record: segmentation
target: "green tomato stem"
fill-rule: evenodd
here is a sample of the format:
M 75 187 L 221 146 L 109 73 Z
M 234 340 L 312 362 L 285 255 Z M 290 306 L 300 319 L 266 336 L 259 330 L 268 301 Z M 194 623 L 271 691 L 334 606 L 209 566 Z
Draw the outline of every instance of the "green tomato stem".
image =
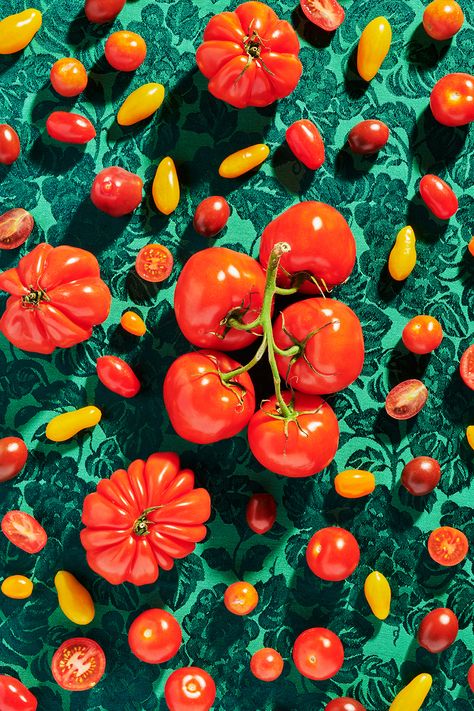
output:
M 246 372 L 256 365 L 258 361 L 262 358 L 267 348 L 266 336 L 263 336 L 262 341 L 257 351 L 252 359 L 246 364 L 238 368 L 233 370 L 226 373 L 221 373 L 221 380 L 226 383 L 230 381 L 236 377 Z

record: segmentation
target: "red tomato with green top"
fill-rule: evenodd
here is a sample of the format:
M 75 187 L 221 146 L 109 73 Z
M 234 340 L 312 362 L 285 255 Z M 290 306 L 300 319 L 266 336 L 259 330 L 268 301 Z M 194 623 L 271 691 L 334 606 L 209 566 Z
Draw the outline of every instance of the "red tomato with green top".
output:
M 421 196 L 430 211 L 438 218 L 443 220 L 447 220 L 455 214 L 458 208 L 458 200 L 455 194 L 448 184 L 440 178 L 434 175 L 429 174 L 424 176 L 420 182 L 419 188 Z
M 21 149 L 19 137 L 14 128 L 7 124 L 0 124 L 0 164 L 10 165 L 16 161 L 20 155 Z
M 95 206 L 102 211 L 114 217 L 121 217 L 134 211 L 141 202 L 143 185 L 141 178 L 137 175 L 120 167 L 113 166 L 101 170 L 96 176 L 93 182 L 90 195 L 92 201 Z
M 314 24 L 326 31 L 333 31 L 341 25 L 345 17 L 345 12 L 342 6 L 335 0 L 300 0 L 300 5 L 305 16 Z
M 28 450 L 23 440 L 17 437 L 6 437 L 0 439 L 0 482 L 4 482 L 13 478 L 22 470 L 26 462 L 28 455 Z
M 468 124 L 474 120 L 474 76 L 466 73 L 454 73 L 447 75 L 438 81 L 431 92 L 430 101 L 431 110 L 435 119 L 440 123 L 447 126 L 460 126 Z
M 436 349 L 441 344 L 443 337 L 443 331 L 440 323 L 436 318 L 426 315 L 418 315 L 409 321 L 404 328 L 402 332 L 402 340 L 406 348 L 410 351 L 416 354 L 425 354 L 430 353 Z
M 101 679 L 105 671 L 106 661 L 104 652 L 98 643 L 88 638 L 72 638 L 62 643 L 53 656 L 51 664 L 52 673 L 55 680 L 62 688 L 71 691 L 86 691 L 94 687 Z
M 170 613 L 162 609 L 155 608 L 144 611 L 132 622 L 128 634 L 128 640 L 131 651 L 142 661 L 152 664 L 159 664 L 167 661 L 176 655 L 181 645 L 182 639 L 181 627 L 175 617 Z
M 8 675 L 0 675 L 0 707 L 1 711 L 36 711 L 38 703 L 36 697 L 17 679 Z
M 352 128 L 348 136 L 348 144 L 352 152 L 361 155 L 370 155 L 376 153 L 387 144 L 390 135 L 389 128 L 382 121 L 372 119 L 362 121 Z
M 133 397 L 140 391 L 141 385 L 138 379 L 130 366 L 123 360 L 115 356 L 103 356 L 98 358 L 96 363 L 98 377 L 104 386 L 117 394 L 127 398 Z
M 431 653 L 439 653 L 445 650 L 452 645 L 456 638 L 459 630 L 459 626 L 458 619 L 452 610 L 448 608 L 437 608 L 426 615 L 421 622 L 418 633 L 418 641 L 421 646 Z
M 311 170 L 316 170 L 325 162 L 325 149 L 323 140 L 318 129 L 315 124 L 306 119 L 302 119 L 293 123 L 286 131 L 286 140 L 290 149 L 298 160 Z
M 466 386 L 473 390 L 474 390 L 474 344 L 470 345 L 463 354 L 460 361 L 460 371 L 461 377 Z
M 34 517 L 25 512 L 17 510 L 11 510 L 5 514 L 1 522 L 1 530 L 11 543 L 26 552 L 32 554 L 37 553 L 44 548 L 47 542 L 47 535 L 45 530 Z
M 84 144 L 93 139 L 96 135 L 95 128 L 89 120 L 81 115 L 69 112 L 60 111 L 56 111 L 49 116 L 46 122 L 46 128 L 48 135 L 52 138 L 61 142 L 76 144 Z
M 165 685 L 165 698 L 169 711 L 209 711 L 214 703 L 216 692 L 216 686 L 211 676 L 204 670 L 198 667 L 183 667 L 172 672 L 168 678 Z
M 307 629 L 298 636 L 293 646 L 293 659 L 297 669 L 304 676 L 313 680 L 319 681 L 332 678 L 340 669 L 344 660 L 344 648 L 338 636 L 329 629 L 319 627 Z
M 213 237 L 223 230 L 226 225 L 230 215 L 230 209 L 229 204 L 225 198 L 220 196 L 210 196 L 202 201 L 197 207 L 194 215 L 193 226 L 197 233 L 205 237 Z
M 352 698 L 346 697 L 342 697 L 340 698 L 331 700 L 326 706 L 324 711 L 366 711 L 365 707 L 356 700 Z
M 142 64 L 145 59 L 147 52 L 147 47 L 145 41 L 139 34 L 128 31 L 119 31 L 111 34 L 108 38 L 105 45 L 105 56 L 109 64 L 115 69 L 119 71 L 134 71 Z
M 262 681 L 269 682 L 276 680 L 282 673 L 284 665 L 283 659 L 279 652 L 272 648 L 262 648 L 252 655 L 250 663 L 250 668 L 253 675 L 258 679 Z
M 126 0 L 86 0 L 85 5 L 85 13 L 89 21 L 93 23 L 105 23 L 113 21 L 115 18 L 121 11 L 125 5 Z
M 356 539 L 348 530 L 338 527 L 327 527 L 316 532 L 309 541 L 306 551 L 306 560 L 312 572 L 321 579 L 329 581 L 341 581 L 350 576 L 356 568 L 360 559 L 360 549 Z

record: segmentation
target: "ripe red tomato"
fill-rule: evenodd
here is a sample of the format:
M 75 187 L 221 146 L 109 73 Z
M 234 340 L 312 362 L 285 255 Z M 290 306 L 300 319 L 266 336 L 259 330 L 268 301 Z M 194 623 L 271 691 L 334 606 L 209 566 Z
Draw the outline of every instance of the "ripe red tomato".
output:
M 54 139 L 63 142 L 77 144 L 84 144 L 93 139 L 96 135 L 95 128 L 89 120 L 81 115 L 69 112 L 59 111 L 54 111 L 48 118 L 46 122 L 46 127 L 48 135 Z
M 0 439 L 0 482 L 4 482 L 13 478 L 22 470 L 26 462 L 28 455 L 27 447 L 22 439 L 17 437 L 6 437 Z
M 440 123 L 447 126 L 459 126 L 468 124 L 474 120 L 474 76 L 466 73 L 454 73 L 447 75 L 438 81 L 431 92 L 430 103 L 431 108 L 434 118 Z
M 341 25 L 345 17 L 345 12 L 342 6 L 335 0 L 300 0 L 301 7 L 306 17 L 313 23 L 322 29 L 328 31 L 333 31 Z
M 111 34 L 107 40 L 105 46 L 105 56 L 109 64 L 115 69 L 121 71 L 134 71 L 142 64 L 145 59 L 147 52 L 147 47 L 145 41 L 139 34 L 128 31 L 119 31 Z
M 443 220 L 447 220 L 455 214 L 458 208 L 458 199 L 448 184 L 440 178 L 434 175 L 428 174 L 423 177 L 420 182 L 419 188 L 421 196 L 430 211 L 438 218 Z
M 300 46 L 296 33 L 288 22 L 280 20 L 273 10 L 262 2 L 246 2 L 231 12 L 222 12 L 211 18 L 204 32 L 204 41 L 196 51 L 196 61 L 200 70 L 209 81 L 208 90 L 216 97 L 238 108 L 250 106 L 265 106 L 290 94 L 298 84 L 302 71 L 302 65 L 298 58 Z
M 126 0 L 86 0 L 85 5 L 85 13 L 89 21 L 93 23 L 104 23 L 111 22 L 122 10 L 125 4 Z
M 386 398 L 385 407 L 387 414 L 391 417 L 398 420 L 404 420 L 409 419 L 417 415 L 425 405 L 428 397 L 428 391 L 425 385 L 420 381 L 416 379 L 410 379 L 396 385 L 388 394 Z
M 276 355 L 278 370 L 289 386 L 299 391 L 314 394 L 324 394 L 333 393 L 343 389 L 349 385 L 360 375 L 364 360 L 364 343 L 362 329 L 359 320 L 352 310 L 342 302 L 326 298 L 312 298 L 292 304 L 279 315 L 273 327 L 274 341 L 279 348 L 286 349 L 299 344 L 302 352 L 298 357 L 284 357 Z
M 50 81 L 55 91 L 62 96 L 67 97 L 73 97 L 79 95 L 86 87 L 88 82 L 88 78 L 86 70 L 83 64 L 77 59 L 68 57 L 57 60 L 53 65 L 50 71 Z
M 447 649 L 456 639 L 459 629 L 458 619 L 452 610 L 448 608 L 437 608 L 426 615 L 421 622 L 418 633 L 418 641 L 420 645 L 432 653 L 439 653 Z
M 170 275 L 172 271 L 174 263 L 174 258 L 168 248 L 161 244 L 148 244 L 140 250 L 136 258 L 135 267 L 136 271 L 140 278 L 146 281 L 154 283 L 159 283 L 167 279 Z
M 460 6 L 456 0 L 434 0 L 424 9 L 423 20 L 423 26 L 427 34 L 432 38 L 438 40 L 445 40 L 451 38 L 459 31 L 463 24 L 464 20 L 464 14 Z
M 426 315 L 418 315 L 409 321 L 404 328 L 402 334 L 402 340 L 406 348 L 410 351 L 417 354 L 426 354 L 432 352 L 441 344 L 443 337 L 443 333 L 441 325 L 436 318 Z
M 277 474 L 289 477 L 305 477 L 314 475 L 329 465 L 336 453 L 339 440 L 339 428 L 337 419 L 331 407 L 323 399 L 316 395 L 309 395 L 298 392 L 285 391 L 282 396 L 287 404 L 292 401 L 296 413 L 295 418 L 287 422 L 282 417 L 274 395 L 261 403 L 260 407 L 250 420 L 248 428 L 248 440 L 251 451 L 262 466 Z
M 141 385 L 138 379 L 130 366 L 123 360 L 115 356 L 103 356 L 98 358 L 96 366 L 98 377 L 104 386 L 117 394 L 127 398 L 133 397 L 140 391 Z
M 297 637 L 293 649 L 293 660 L 298 670 L 303 676 L 315 680 L 325 680 L 333 677 L 340 669 L 344 660 L 344 648 L 338 636 L 327 628 L 308 628 Z
M 0 675 L 0 709 L 3 711 L 36 711 L 38 702 L 32 693 L 17 679 L 8 675 Z
M 327 704 L 324 711 L 366 711 L 365 707 L 353 698 L 346 697 L 342 697 L 337 699 L 334 699 Z
M 318 129 L 315 124 L 308 120 L 303 119 L 295 122 L 286 130 L 286 140 L 290 149 L 298 160 L 311 170 L 316 170 L 325 162 L 325 149 L 323 140 Z
M 360 549 L 356 539 L 350 532 L 345 529 L 337 527 L 327 527 L 316 532 L 309 541 L 306 551 L 306 560 L 312 572 L 321 579 L 329 581 L 341 581 L 350 576 L 356 568 L 360 559 Z
M 471 690 L 474 694 L 474 664 L 472 664 L 468 672 L 468 683 Z
M 152 664 L 158 664 L 168 661 L 177 654 L 182 642 L 182 632 L 179 624 L 173 615 L 163 609 L 151 609 L 143 612 L 132 622 L 128 634 L 128 640 L 131 650 L 140 660 Z
M 21 149 L 19 137 L 16 131 L 8 124 L 0 124 L 0 164 L 10 165 L 18 159 Z
M 470 345 L 463 354 L 460 361 L 460 373 L 463 381 L 470 389 L 474 390 L 474 344 Z
M 225 198 L 220 196 L 210 196 L 202 201 L 197 207 L 194 215 L 193 226 L 197 233 L 205 237 L 213 237 L 223 230 L 226 225 L 230 215 L 230 208 L 229 204 Z
M 469 242 L 468 246 L 468 250 L 471 256 L 474 256 L 474 236 L 472 236 Z
M 263 300 L 265 285 L 265 275 L 259 263 L 248 255 L 221 247 L 212 247 L 195 253 L 187 262 L 178 277 L 174 299 L 174 306 L 177 322 L 184 336 L 196 346 L 227 351 L 243 348 L 254 342 L 261 329 L 252 333 L 231 328 L 225 322 L 232 317 L 244 323 L 251 323 L 259 316 Z
M 279 652 L 272 648 L 262 648 L 253 654 L 251 658 L 250 665 L 251 671 L 256 678 L 262 681 L 269 682 L 276 680 L 282 673 L 284 665 L 283 659 Z
M 228 611 L 236 615 L 241 616 L 247 615 L 254 610 L 258 603 L 259 597 L 255 587 L 249 583 L 244 581 L 238 581 L 228 586 L 224 594 L 224 604 Z
M 102 677 L 105 671 L 106 661 L 104 652 L 98 643 L 88 638 L 72 638 L 62 643 L 53 656 L 51 666 L 53 676 L 56 682 L 63 688 L 70 691 L 87 691 L 96 685 Z
M 169 677 L 165 685 L 165 698 L 169 711 L 209 711 L 214 703 L 216 692 L 216 687 L 212 678 L 207 672 L 200 668 L 196 667 L 184 667 L 174 671 Z
M 57 347 L 68 348 L 91 337 L 93 326 L 102 323 L 109 314 L 111 297 L 108 287 L 100 278 L 100 269 L 94 254 L 79 248 L 62 245 L 55 248 L 43 242 L 21 259 L 17 267 L 0 273 L 0 289 L 11 293 L 5 312 L 0 320 L 0 330 L 13 345 L 26 351 L 49 354 Z
M 22 208 L 13 208 L 0 215 L 0 250 L 7 250 L 15 249 L 23 244 L 32 232 L 34 225 L 34 220 L 31 214 Z
M 273 526 L 276 519 L 277 508 L 275 499 L 271 494 L 263 493 L 259 493 L 252 496 L 249 500 L 246 510 L 246 518 L 248 525 L 252 531 L 258 534 L 266 534 Z
M 335 208 L 320 202 L 305 201 L 292 206 L 267 225 L 261 238 L 259 259 L 265 269 L 272 250 L 277 242 L 286 242 L 292 249 L 283 255 L 280 261 L 278 277 L 278 285 L 285 287 L 290 286 L 293 279 L 299 275 L 305 277 L 299 289 L 304 293 L 319 294 L 346 280 L 349 276 L 355 264 L 356 250 L 354 237 L 345 219 Z
M 405 465 L 402 474 L 401 481 L 404 487 L 414 496 L 422 496 L 427 494 L 434 490 L 439 482 L 441 475 L 441 469 L 438 461 L 428 456 L 420 456 L 413 459 Z
M 141 202 L 143 183 L 139 176 L 120 167 L 113 166 L 101 170 L 96 176 L 92 185 L 90 196 L 93 203 L 97 208 L 114 217 L 119 217 L 133 212 Z
M 468 540 L 463 532 L 455 528 L 447 526 L 443 526 L 434 530 L 430 535 L 428 541 L 428 551 L 431 558 L 437 563 L 446 567 L 451 567 L 458 564 L 464 560 L 467 555 L 469 548 Z
M 36 553 L 43 549 L 47 542 L 47 533 L 34 517 L 25 512 L 17 510 L 11 510 L 5 514 L 1 522 L 1 528 L 4 534 L 12 544 L 26 552 L 31 554 Z
M 376 153 L 388 143 L 390 132 L 386 124 L 379 120 L 371 119 L 362 121 L 352 128 L 348 136 L 348 145 L 353 153 L 364 155 L 370 155 Z

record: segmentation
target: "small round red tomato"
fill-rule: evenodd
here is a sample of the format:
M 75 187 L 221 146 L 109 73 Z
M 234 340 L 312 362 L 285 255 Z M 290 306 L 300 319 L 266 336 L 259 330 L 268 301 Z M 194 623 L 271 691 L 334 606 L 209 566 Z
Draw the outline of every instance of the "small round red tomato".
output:
M 325 162 L 325 149 L 323 140 L 318 129 L 315 124 L 308 120 L 303 119 L 295 122 L 286 130 L 286 140 L 290 149 L 298 160 L 311 170 L 316 170 Z
M 0 439 L 0 482 L 6 481 L 13 478 L 21 471 L 25 464 L 28 456 L 28 450 L 23 440 L 16 437 L 8 437 Z
M 473 694 L 474 692 L 474 664 L 472 664 L 468 672 L 468 684 Z
M 88 78 L 86 70 L 83 64 L 78 60 L 74 58 L 63 58 L 56 61 L 53 65 L 50 71 L 50 81 L 55 91 L 62 96 L 67 97 L 73 97 L 79 95 L 86 87 L 88 82 Z
M 474 344 L 473 344 L 467 348 L 463 354 L 460 361 L 460 373 L 463 381 L 470 389 L 474 390 Z
M 159 283 L 167 279 L 170 275 L 172 271 L 174 263 L 174 258 L 168 248 L 161 244 L 148 244 L 140 250 L 136 258 L 135 267 L 137 273 L 140 278 L 146 281 L 154 283 Z
M 391 417 L 398 420 L 404 420 L 409 419 L 417 415 L 425 405 L 428 397 L 428 391 L 425 385 L 420 381 L 416 379 L 410 379 L 396 385 L 388 394 L 386 398 L 385 407 L 387 414 Z
M 434 118 L 440 123 L 447 126 L 459 126 L 468 124 L 474 120 L 474 76 L 466 73 L 454 73 L 447 75 L 438 81 L 431 92 L 430 103 L 431 108 Z
M 300 0 L 300 5 L 305 16 L 314 24 L 326 31 L 333 31 L 341 25 L 345 17 L 345 12 L 342 6 L 335 0 Z
M 406 348 L 410 351 L 417 354 L 426 354 L 431 352 L 437 348 L 441 343 L 443 338 L 443 333 L 441 325 L 438 320 L 433 317 L 425 315 L 418 315 L 409 321 L 402 331 L 402 340 Z
M 104 674 L 106 662 L 104 652 L 98 643 L 88 638 L 72 638 L 62 643 L 53 656 L 51 666 L 53 676 L 56 682 L 63 688 L 70 691 L 87 691 L 96 685 Z
M 427 494 L 434 490 L 438 484 L 441 476 L 441 471 L 439 462 L 431 457 L 425 456 L 420 456 L 413 459 L 405 465 L 402 474 L 401 481 L 404 487 L 414 496 L 422 496 Z
M 424 9 L 423 20 L 423 26 L 427 34 L 432 38 L 438 40 L 446 40 L 452 37 L 459 31 L 463 24 L 464 20 L 464 14 L 461 7 L 456 0 L 434 0 Z
M 269 682 L 276 680 L 282 673 L 284 665 L 283 659 L 279 652 L 272 648 L 262 648 L 252 655 L 250 663 L 250 668 L 253 675 L 258 679 L 262 681 Z
M 134 71 L 142 64 L 145 59 L 147 51 L 147 47 L 145 41 L 139 34 L 128 31 L 119 31 L 111 34 L 107 40 L 105 46 L 105 56 L 109 64 L 115 69 L 121 71 Z
M 474 236 L 472 236 L 468 245 L 468 250 L 471 256 L 474 256 Z
M 350 576 L 356 568 L 360 559 L 360 549 L 356 539 L 350 532 L 345 529 L 337 527 L 327 527 L 316 532 L 309 541 L 306 551 L 306 559 L 309 567 L 314 574 L 324 580 L 331 581 L 341 581 Z
M 15 249 L 23 244 L 32 232 L 34 225 L 34 220 L 31 214 L 22 208 L 14 208 L 9 210 L 0 216 L 0 249 L 5 250 Z
M 5 514 L 1 522 L 1 528 L 4 534 L 12 544 L 26 552 L 31 554 L 36 553 L 43 549 L 47 542 L 47 533 L 34 517 L 25 512 L 15 510 L 11 510 Z
M 143 612 L 132 622 L 128 634 L 128 639 L 131 650 L 140 660 L 152 664 L 159 664 L 167 661 L 176 655 L 181 645 L 182 639 L 181 627 L 173 615 L 163 609 L 151 609 Z
M 124 397 L 129 398 L 133 397 L 140 391 L 141 385 L 138 379 L 130 366 L 123 360 L 115 356 L 103 356 L 98 358 L 96 363 L 98 377 L 103 385 L 115 393 Z
M 437 608 L 426 615 L 421 622 L 418 633 L 418 641 L 421 646 L 431 653 L 438 653 L 447 649 L 456 639 L 459 629 L 458 619 L 452 610 L 448 608 Z
M 437 563 L 446 567 L 455 566 L 464 560 L 467 555 L 469 548 L 468 540 L 465 534 L 461 531 L 455 528 L 447 526 L 436 528 L 430 535 L 428 541 L 428 551 L 431 558 Z
M 52 138 L 59 141 L 76 144 L 84 144 L 93 139 L 96 135 L 95 128 L 89 120 L 81 115 L 69 112 L 60 111 L 56 111 L 49 116 L 46 122 L 46 127 L 48 135 Z
M 353 698 L 345 697 L 334 699 L 327 704 L 324 711 L 366 711 L 365 707 Z
M 372 119 L 362 121 L 352 128 L 348 136 L 348 145 L 353 153 L 364 155 L 368 155 L 376 153 L 388 143 L 390 132 L 386 124 L 378 120 Z
M 277 508 L 275 499 L 271 494 L 263 493 L 253 494 L 248 503 L 246 510 L 246 518 L 248 525 L 252 531 L 258 534 L 264 534 L 272 528 L 276 519 Z
M 209 711 L 214 703 L 216 692 L 216 687 L 212 678 L 207 672 L 200 668 L 196 667 L 184 667 L 174 671 L 169 677 L 165 685 L 165 698 L 169 711 Z
M 86 0 L 85 5 L 85 13 L 89 21 L 95 23 L 104 23 L 111 22 L 122 10 L 125 4 L 126 0 Z
M 32 693 L 17 679 L 8 675 L 0 675 L 0 709 L 3 711 L 36 711 L 38 702 Z
M 344 648 L 338 636 L 327 628 L 310 628 L 301 633 L 296 640 L 293 649 L 293 660 L 299 672 L 304 676 L 314 680 L 325 680 L 333 677 L 340 669 L 344 660 Z
M 90 196 L 93 203 L 100 210 L 114 217 L 119 217 L 133 212 L 140 203 L 142 199 L 142 194 L 143 182 L 139 176 L 120 167 L 114 166 L 103 169 L 99 172 L 95 178 L 92 186 Z
M 202 201 L 197 207 L 194 215 L 193 224 L 195 231 L 199 234 L 205 237 L 213 237 L 223 230 L 226 225 L 230 215 L 230 208 L 229 204 L 225 198 L 220 196 L 210 196 Z
M 16 131 L 8 124 L 0 124 L 0 164 L 10 165 L 18 159 L 21 150 L 19 137 Z
M 247 582 L 243 581 L 239 581 L 228 586 L 224 594 L 224 604 L 228 611 L 236 615 L 241 616 L 247 615 L 254 610 L 258 603 L 259 597 L 257 591 L 254 586 Z
M 419 188 L 421 196 L 430 211 L 438 218 L 443 220 L 447 220 L 455 214 L 458 208 L 458 200 L 455 194 L 448 184 L 440 178 L 432 174 L 428 174 L 423 177 L 420 182 Z

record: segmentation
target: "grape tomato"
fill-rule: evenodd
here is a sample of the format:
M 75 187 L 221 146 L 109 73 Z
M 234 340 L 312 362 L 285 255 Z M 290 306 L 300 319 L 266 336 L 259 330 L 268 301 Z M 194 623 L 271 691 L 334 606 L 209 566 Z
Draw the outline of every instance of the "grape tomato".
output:
M 325 149 L 323 140 L 317 126 L 312 122 L 306 119 L 295 121 L 286 131 L 286 140 L 290 149 L 297 159 L 309 169 L 314 170 L 318 169 L 325 162 Z
M 385 408 L 388 415 L 393 418 L 399 420 L 404 420 L 409 419 L 417 415 L 423 408 L 428 398 L 428 391 L 425 385 L 420 381 L 416 379 L 410 379 L 398 384 L 388 393 L 385 403 Z
M 223 230 L 226 225 L 230 215 L 230 207 L 226 199 L 220 196 L 210 196 L 202 201 L 197 207 L 193 219 L 193 225 L 196 232 L 205 237 L 213 237 Z
M 346 697 L 342 697 L 337 699 L 334 699 L 328 703 L 324 710 L 325 711 L 366 711 L 365 707 L 353 698 Z
M 276 519 L 277 507 L 275 499 L 271 494 L 265 493 L 257 493 L 250 498 L 246 509 L 246 518 L 248 525 L 253 532 L 259 534 L 266 534 L 273 526 Z
M 17 437 L 6 437 L 0 439 L 0 482 L 6 481 L 16 476 L 23 468 L 26 462 L 28 455 L 28 451 L 26 445 L 22 439 Z
M 16 678 L 6 675 L 0 675 L 0 708 L 3 711 L 36 711 L 38 702 L 35 696 Z
M 144 335 L 147 331 L 145 322 L 139 315 L 132 311 L 127 311 L 121 316 L 120 323 L 124 330 L 133 335 L 140 337 Z
M 420 456 L 413 459 L 406 464 L 402 472 L 401 482 L 411 495 L 418 496 L 422 496 L 427 494 L 434 490 L 438 484 L 441 476 L 441 471 L 439 462 L 431 457 L 425 456 Z
M 10 165 L 16 161 L 20 155 L 21 149 L 19 136 L 13 127 L 7 124 L 0 124 L 0 164 Z
M 9 250 L 19 247 L 23 244 L 32 232 L 34 225 L 34 220 L 31 214 L 22 208 L 13 208 L 0 216 L 0 249 Z
M 26 599 L 30 597 L 33 591 L 33 584 L 30 579 L 22 575 L 11 575 L 3 580 L 1 587 L 1 592 L 7 597 L 18 600 L 22 599 Z
M 103 356 L 98 358 L 96 363 L 97 373 L 99 379 L 103 385 L 113 392 L 124 397 L 129 398 L 134 397 L 140 390 L 141 386 L 140 382 L 131 368 L 125 361 L 118 357 L 117 356 Z
M 37 553 L 44 548 L 47 542 L 47 535 L 45 530 L 34 517 L 25 512 L 17 510 L 11 510 L 4 515 L 1 524 L 1 528 L 4 534 L 12 544 L 24 551 L 32 554 Z
M 376 153 L 387 144 L 390 134 L 389 130 L 386 124 L 379 120 L 371 119 L 362 121 L 352 128 L 348 136 L 348 145 L 352 152 L 361 155 L 370 155 Z

